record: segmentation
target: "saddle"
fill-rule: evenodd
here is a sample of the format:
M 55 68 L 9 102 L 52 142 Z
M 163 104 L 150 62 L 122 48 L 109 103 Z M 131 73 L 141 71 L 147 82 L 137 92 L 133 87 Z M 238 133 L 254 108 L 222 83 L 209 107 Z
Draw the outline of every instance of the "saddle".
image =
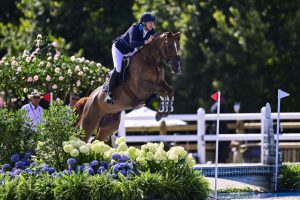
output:
M 123 84 L 124 83 L 126 79 L 126 75 L 129 67 L 130 61 L 130 57 L 124 57 L 122 61 L 122 69 L 119 75 L 119 76 L 116 87 L 119 85 Z M 106 79 L 105 83 L 103 85 L 103 91 L 106 92 L 108 91 L 109 84 L 109 80 L 111 76 L 112 72 L 113 71 L 110 71 L 107 78 Z

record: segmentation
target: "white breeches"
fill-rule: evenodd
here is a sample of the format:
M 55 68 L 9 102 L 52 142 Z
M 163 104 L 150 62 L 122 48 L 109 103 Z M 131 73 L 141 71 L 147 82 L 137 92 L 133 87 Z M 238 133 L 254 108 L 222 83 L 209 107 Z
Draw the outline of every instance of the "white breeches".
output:
M 112 55 L 114 67 L 115 67 L 117 72 L 121 72 L 122 68 L 122 61 L 124 56 L 131 56 L 137 51 L 136 47 L 133 52 L 126 54 L 125 55 L 120 52 L 115 45 L 115 43 L 113 43 L 112 48 Z

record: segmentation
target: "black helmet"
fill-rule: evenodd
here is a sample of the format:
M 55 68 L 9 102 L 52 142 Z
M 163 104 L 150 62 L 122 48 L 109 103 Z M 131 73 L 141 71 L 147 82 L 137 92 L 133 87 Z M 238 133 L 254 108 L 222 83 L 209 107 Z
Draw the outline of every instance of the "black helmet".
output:
M 155 22 L 155 16 L 153 15 L 149 12 L 146 12 L 142 14 L 140 18 L 140 22 L 149 22 L 147 21 Z

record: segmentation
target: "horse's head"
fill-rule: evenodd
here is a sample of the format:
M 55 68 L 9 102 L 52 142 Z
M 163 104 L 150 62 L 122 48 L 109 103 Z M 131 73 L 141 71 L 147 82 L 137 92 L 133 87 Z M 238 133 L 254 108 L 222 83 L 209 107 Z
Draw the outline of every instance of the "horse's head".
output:
M 158 45 L 162 55 L 161 56 L 166 60 L 169 62 L 172 72 L 174 72 L 176 74 L 180 74 L 182 70 L 180 55 L 179 56 L 180 50 L 180 46 L 179 42 L 180 36 L 180 32 L 178 32 L 174 34 L 172 33 L 164 33 L 157 36 L 156 37 L 154 42 L 158 41 L 157 42 L 160 44 Z

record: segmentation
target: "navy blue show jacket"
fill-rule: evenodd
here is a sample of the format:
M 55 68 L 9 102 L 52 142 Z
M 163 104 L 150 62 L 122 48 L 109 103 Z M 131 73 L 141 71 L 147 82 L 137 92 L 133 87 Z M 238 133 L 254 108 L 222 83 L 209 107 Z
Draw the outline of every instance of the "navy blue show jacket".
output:
M 147 33 L 144 38 L 143 35 L 143 28 L 144 27 L 140 26 L 140 23 L 136 23 L 128 29 L 125 33 L 114 40 L 115 46 L 118 48 L 121 53 L 126 54 L 127 54 L 134 51 L 134 49 L 142 46 L 145 44 L 145 40 L 147 40 L 150 36 L 155 34 L 155 30 L 153 28 L 152 30 L 147 32 Z

